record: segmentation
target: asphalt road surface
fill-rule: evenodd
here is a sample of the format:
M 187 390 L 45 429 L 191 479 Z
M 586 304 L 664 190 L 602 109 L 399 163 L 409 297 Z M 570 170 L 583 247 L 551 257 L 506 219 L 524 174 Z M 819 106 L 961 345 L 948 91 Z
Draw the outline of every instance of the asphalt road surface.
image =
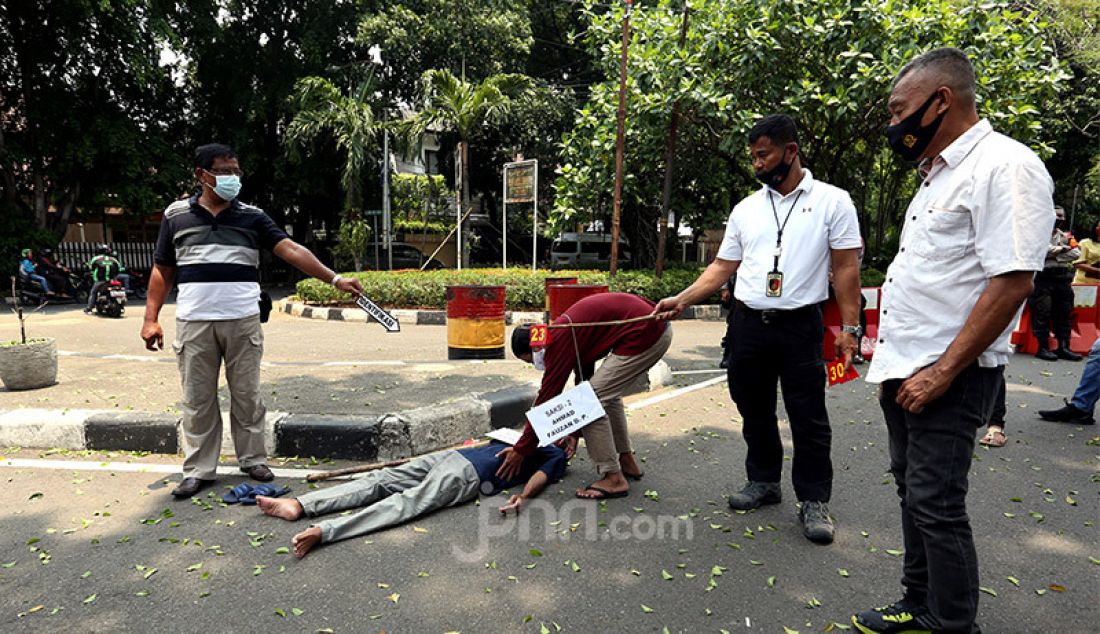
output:
M 170 631 L 175 632 L 557 632 L 841 632 L 854 612 L 898 599 L 902 549 L 894 487 L 887 470 L 886 437 L 872 387 L 859 381 L 830 389 L 829 402 L 834 431 L 835 487 L 831 507 L 838 524 L 838 539 L 832 546 L 816 546 L 802 538 L 795 520 L 794 497 L 785 473 L 784 503 L 746 514 L 731 513 L 724 499 L 742 484 L 744 451 L 738 415 L 721 383 L 632 411 L 631 430 L 646 473 L 628 497 L 603 504 L 574 504 L 572 492 L 594 476 L 582 448 L 563 482 L 552 486 L 516 525 L 502 525 L 495 511 L 501 497 L 447 510 L 385 532 L 320 547 L 300 561 L 284 551 L 294 533 L 308 525 L 263 517 L 254 507 L 222 506 L 211 497 L 177 502 L 167 494 L 177 476 L 99 468 L 109 460 L 158 465 L 177 463 L 178 457 L 70 454 L 8 449 L 5 458 L 84 459 L 86 469 L 0 466 L 0 526 L 0 632 Z M 986 633 L 1095 632 L 1100 602 L 1100 546 L 1097 539 L 1100 439 L 1097 429 L 1040 422 L 1033 413 L 1072 391 L 1082 365 L 1017 358 L 1009 371 L 1007 447 L 976 450 L 969 498 L 981 569 L 980 623 Z M 298 493 L 308 489 L 302 478 L 280 477 Z M 226 488 L 242 480 L 234 475 L 218 482 Z

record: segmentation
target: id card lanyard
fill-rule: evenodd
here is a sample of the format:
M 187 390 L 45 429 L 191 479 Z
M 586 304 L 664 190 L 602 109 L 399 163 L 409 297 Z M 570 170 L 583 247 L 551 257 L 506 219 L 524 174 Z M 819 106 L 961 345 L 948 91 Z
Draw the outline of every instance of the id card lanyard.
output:
M 786 225 L 804 190 L 800 190 L 792 202 L 782 223 L 780 223 L 776 206 L 771 190 L 767 191 L 777 228 L 777 240 L 774 255 L 773 270 L 767 274 L 766 283 L 766 297 L 780 297 L 782 293 L 783 273 L 778 269 L 779 261 L 782 251 L 782 238 Z

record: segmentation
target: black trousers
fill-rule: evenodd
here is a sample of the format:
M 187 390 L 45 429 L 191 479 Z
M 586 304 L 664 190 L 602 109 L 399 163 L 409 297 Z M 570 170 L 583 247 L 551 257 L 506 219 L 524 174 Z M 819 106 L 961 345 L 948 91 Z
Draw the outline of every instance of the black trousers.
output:
M 730 348 L 729 381 L 730 393 L 743 419 L 743 436 L 747 446 L 746 469 L 748 480 L 775 483 L 781 480 L 783 461 L 783 450 L 777 420 L 777 385 L 781 388 L 793 440 L 792 481 L 798 500 L 829 501 L 832 487 L 831 430 L 825 403 L 826 376 L 822 359 L 823 326 L 821 312 L 816 305 L 776 316 L 766 316 L 737 303 L 727 333 Z
M 1028 300 L 1031 313 L 1031 329 L 1041 348 L 1047 348 L 1049 344 L 1049 336 L 1052 330 L 1057 341 L 1067 341 L 1071 335 L 1071 318 L 1074 302 L 1072 283 L 1073 276 L 1070 270 L 1061 270 L 1046 269 L 1036 274 L 1033 293 Z
M 941 624 L 943 632 L 972 632 L 977 611 L 979 591 L 977 555 L 966 507 L 968 476 L 977 430 L 989 421 L 1003 376 L 1003 368 L 979 368 L 975 363 L 957 377 L 945 394 L 917 414 L 908 413 L 895 402 L 901 380 L 893 380 L 883 383 L 880 401 L 889 435 L 890 469 L 894 476 L 900 501 L 905 552 L 902 582 L 907 600 L 926 604 Z
M 1003 372 L 1002 372 L 997 391 L 994 398 L 993 408 L 987 425 L 998 425 L 1005 429 L 1005 418 L 1007 413 L 1006 396 L 1006 386 Z

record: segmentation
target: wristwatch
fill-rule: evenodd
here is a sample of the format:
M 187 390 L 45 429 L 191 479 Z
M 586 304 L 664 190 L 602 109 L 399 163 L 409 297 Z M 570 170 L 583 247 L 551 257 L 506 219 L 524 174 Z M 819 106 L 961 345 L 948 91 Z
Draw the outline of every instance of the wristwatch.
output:
M 863 335 L 862 328 L 858 325 L 841 325 L 841 332 L 853 335 L 857 340 Z

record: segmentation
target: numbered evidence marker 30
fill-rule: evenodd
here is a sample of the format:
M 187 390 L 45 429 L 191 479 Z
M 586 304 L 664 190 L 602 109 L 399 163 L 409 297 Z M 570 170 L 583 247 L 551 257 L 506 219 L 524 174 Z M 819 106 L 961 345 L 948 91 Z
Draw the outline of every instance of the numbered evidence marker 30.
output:
M 589 381 L 585 382 L 529 410 L 525 415 L 538 436 L 540 446 L 545 446 L 582 428 L 607 415 Z
M 845 373 L 845 365 L 843 359 L 839 359 L 826 365 L 826 369 L 828 378 L 828 385 L 831 386 L 841 384 L 858 378 L 859 376 L 854 367 L 849 367 Z
M 398 320 L 365 296 L 361 295 L 356 299 L 355 303 L 371 317 L 381 325 L 389 332 L 400 332 L 400 325 Z

